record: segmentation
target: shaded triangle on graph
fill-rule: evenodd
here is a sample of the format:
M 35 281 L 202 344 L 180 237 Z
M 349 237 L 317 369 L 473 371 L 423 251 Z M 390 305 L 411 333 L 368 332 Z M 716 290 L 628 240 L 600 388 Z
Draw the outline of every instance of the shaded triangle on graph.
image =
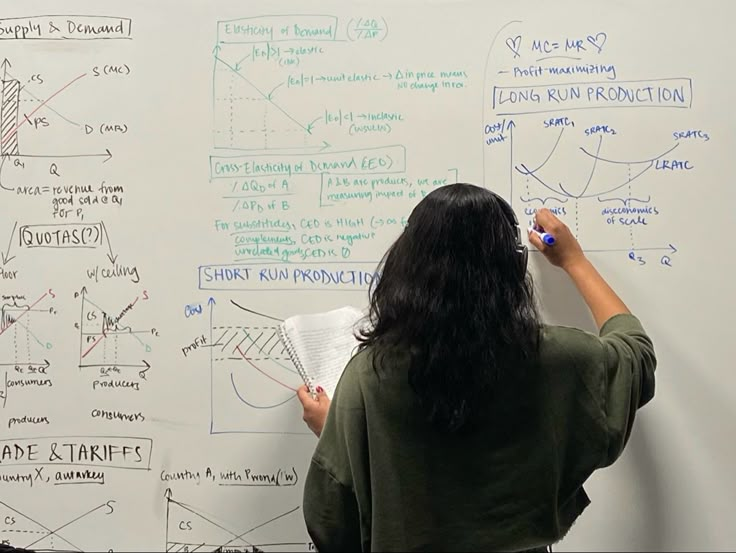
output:
M 20 511 L 5 503 L 0 501 L 0 542 L 9 541 L 12 546 L 19 548 L 30 548 L 35 551 L 62 551 L 81 552 L 82 550 L 59 535 L 53 534 L 53 530 L 34 520 Z
M 166 549 L 170 552 L 174 552 L 197 549 L 199 551 L 214 551 L 226 543 L 235 548 L 244 548 L 252 546 L 246 539 L 238 538 L 238 533 L 231 530 L 218 522 L 211 519 L 212 515 L 208 515 L 200 512 L 194 507 L 168 499 L 167 528 L 167 540 Z

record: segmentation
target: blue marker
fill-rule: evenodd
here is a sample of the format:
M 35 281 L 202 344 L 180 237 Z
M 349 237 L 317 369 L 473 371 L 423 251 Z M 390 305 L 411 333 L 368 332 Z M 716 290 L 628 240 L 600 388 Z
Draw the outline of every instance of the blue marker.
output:
M 545 245 L 550 246 L 554 245 L 555 241 L 554 236 L 549 233 L 545 232 L 538 231 L 538 230 L 530 226 L 529 231 L 537 234 L 541 240 Z

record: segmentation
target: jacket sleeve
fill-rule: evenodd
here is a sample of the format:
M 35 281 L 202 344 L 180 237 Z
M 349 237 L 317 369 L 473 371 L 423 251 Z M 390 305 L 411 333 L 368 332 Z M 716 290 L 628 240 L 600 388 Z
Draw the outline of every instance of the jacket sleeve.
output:
M 349 363 L 333 396 L 327 418 L 310 466 L 305 483 L 303 504 L 305 523 L 317 550 L 321 552 L 336 551 L 361 551 L 369 540 L 361 521 L 363 516 L 371 517 L 367 509 L 361 509 L 356 489 L 362 489 L 366 483 L 366 470 L 367 454 L 364 405 L 359 385 Z
M 361 551 L 361 535 L 357 500 L 351 488 L 340 482 L 323 466 L 318 461 L 313 459 L 307 476 L 304 493 L 304 515 L 307 529 L 318 552 L 344 551 Z
M 649 402 L 654 397 L 656 359 L 653 344 L 637 318 L 628 314 L 620 314 L 612 317 L 601 327 L 600 334 L 604 350 L 603 407 L 608 445 L 600 468 L 609 466 L 619 458 L 629 440 L 637 410 Z

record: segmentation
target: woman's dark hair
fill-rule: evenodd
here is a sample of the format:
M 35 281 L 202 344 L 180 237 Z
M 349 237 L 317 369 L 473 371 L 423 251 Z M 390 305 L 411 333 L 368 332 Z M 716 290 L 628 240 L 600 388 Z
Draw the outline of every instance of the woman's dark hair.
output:
M 386 253 L 379 268 L 380 277 L 370 296 L 369 323 L 360 333 L 361 350 L 372 345 L 374 369 L 380 373 L 382 363 L 398 351 L 410 353 L 409 382 L 432 424 L 444 430 L 456 431 L 470 423 L 501 385 L 519 373 L 537 355 L 540 327 L 533 295 L 533 285 L 518 247 L 514 213 L 503 199 L 486 189 L 469 184 L 458 183 L 441 187 L 428 194 L 414 209 L 403 232 Z

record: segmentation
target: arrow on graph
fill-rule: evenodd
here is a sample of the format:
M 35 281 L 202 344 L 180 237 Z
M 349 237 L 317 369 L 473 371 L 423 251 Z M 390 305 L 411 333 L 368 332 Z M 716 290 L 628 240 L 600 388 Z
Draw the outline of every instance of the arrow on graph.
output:
M 0 367 L 10 366 L 11 367 L 17 367 L 20 365 L 31 368 L 35 368 L 39 370 L 47 370 L 50 366 L 50 361 L 44 358 L 43 363 L 28 362 L 23 364 L 15 363 L 0 363 Z
M 109 252 L 107 256 L 113 266 L 117 259 L 118 255 L 113 254 L 112 248 L 110 243 L 109 234 L 103 221 L 101 223 L 106 240 L 108 247 Z
M 139 377 L 143 380 L 147 380 L 146 373 L 150 370 L 151 366 L 146 360 L 142 360 L 144 367 L 143 369 L 139 371 Z
M 318 121 L 323 118 L 321 116 L 316 118 L 312 121 L 306 125 L 306 129 L 307 133 L 311 134 L 314 127 L 317 121 Z
M 285 84 L 285 83 L 282 82 L 274 87 L 268 94 L 267 97 L 268 100 L 272 100 L 274 94 L 276 90 Z
M 103 164 L 110 160 L 113 156 L 109 148 L 106 148 L 104 153 L 82 154 L 15 154 L 11 157 L 18 158 L 28 158 L 51 159 L 87 158 L 91 158 L 100 157 L 104 158 L 102 162 Z
M 210 339 L 209 343 L 211 347 L 213 343 L 213 332 L 214 310 L 214 306 L 216 305 L 216 301 L 213 297 L 209 297 L 207 304 L 209 309 L 209 315 Z M 212 358 L 212 351 L 211 356 Z
M 6 163 L 10 157 L 21 159 L 22 158 L 55 159 L 86 158 L 94 158 L 98 157 L 103 158 L 102 163 L 107 163 L 113 156 L 109 148 L 106 148 L 104 153 L 86 154 L 74 154 L 60 155 L 48 154 L 44 155 L 28 154 L 15 154 L 11 156 L 10 154 L 3 154 L 0 158 L 0 189 L 14 192 L 15 188 L 9 188 L 2 183 L 2 171 Z
M 587 252 L 597 253 L 616 252 L 633 252 L 656 251 L 664 251 L 674 255 L 678 250 L 673 244 L 669 244 L 664 247 L 646 247 L 638 248 L 640 247 L 628 248 L 613 248 L 591 249 L 585 248 L 584 251 Z
M 244 58 L 237 62 L 234 66 L 235 70 L 239 72 L 242 67 L 242 63 L 251 56 L 249 54 L 244 57 Z
M 11 63 L 9 62 L 8 58 L 4 58 L 4 59 L 1 66 L 3 71 L 3 81 L 7 80 L 7 71 L 9 67 L 12 67 Z
M 12 260 L 16 257 L 14 256 L 10 256 L 10 251 L 14 234 L 17 227 L 17 221 L 16 221 L 11 232 L 10 238 L 8 242 L 8 246 L 5 252 L 1 254 L 2 260 L 2 265 L 4 266 L 8 264 Z
M 212 433 L 214 426 L 214 397 L 212 396 L 212 392 L 214 384 L 214 351 L 210 346 L 209 351 L 210 388 L 211 393 L 210 402 L 210 432 Z M 207 304 L 208 304 L 209 316 L 209 344 L 213 345 L 213 335 L 214 331 L 213 327 L 214 323 L 214 307 L 216 303 L 214 297 L 209 297 Z
M 619 250 L 622 251 L 640 252 L 643 251 L 668 251 L 668 253 L 673 254 L 678 251 L 676 247 L 672 244 L 668 244 L 667 247 L 652 247 L 636 248 L 632 248 L 624 250 L 625 249 Z M 588 250 L 591 251 L 593 250 Z
M 510 190 L 509 201 L 510 205 L 513 205 L 513 173 L 514 169 L 513 152 L 513 130 L 516 125 L 514 121 L 510 120 L 507 125 L 507 127 L 509 134 L 509 144 L 510 166 L 510 170 L 509 174 L 510 182 L 509 181 Z

